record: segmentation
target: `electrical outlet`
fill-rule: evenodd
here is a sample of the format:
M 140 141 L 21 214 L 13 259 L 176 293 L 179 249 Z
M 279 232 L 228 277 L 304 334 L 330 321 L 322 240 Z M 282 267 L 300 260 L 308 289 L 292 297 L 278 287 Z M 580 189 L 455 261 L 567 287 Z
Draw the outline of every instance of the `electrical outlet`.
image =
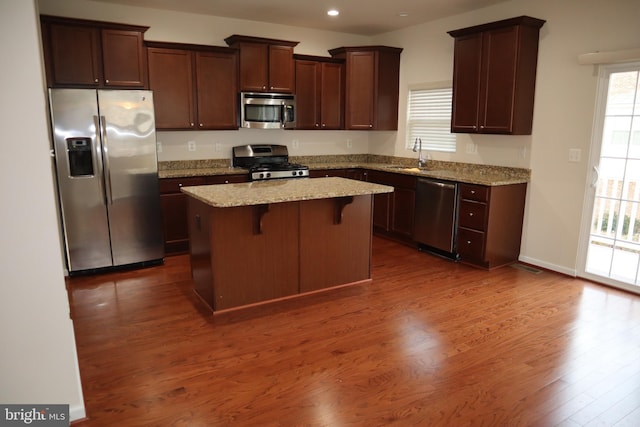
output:
M 215 145 L 215 150 L 216 152 L 220 152 L 222 149 L 222 144 L 216 142 Z
M 157 141 L 156 145 L 157 151 L 157 153 L 162 153 L 162 142 L 158 141 Z
M 292 148 L 294 149 L 298 149 L 299 147 L 299 141 L 297 140 L 293 140 L 292 143 Z
M 477 154 L 477 143 L 473 142 L 468 142 L 466 146 L 466 153 L 469 154 Z
M 519 152 L 520 150 L 520 158 L 522 159 L 526 159 L 527 153 L 527 148 L 525 146 L 521 146 Z
M 346 143 L 347 147 L 348 148 L 352 148 L 353 144 L 351 139 L 347 139 Z
M 196 151 L 196 142 L 194 141 L 188 141 L 188 151 Z
M 569 162 L 576 162 L 576 163 L 581 161 L 581 149 L 576 149 L 574 148 L 569 150 Z

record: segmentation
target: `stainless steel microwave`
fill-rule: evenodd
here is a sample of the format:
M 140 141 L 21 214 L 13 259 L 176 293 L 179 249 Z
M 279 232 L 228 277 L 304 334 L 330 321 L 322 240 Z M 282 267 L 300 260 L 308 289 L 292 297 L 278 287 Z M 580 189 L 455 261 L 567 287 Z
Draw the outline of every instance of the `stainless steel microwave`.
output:
M 240 126 L 244 128 L 275 129 L 282 129 L 295 128 L 296 122 L 295 108 L 296 109 L 295 95 L 291 94 L 273 93 L 256 93 L 242 92 L 240 98 L 241 121 Z

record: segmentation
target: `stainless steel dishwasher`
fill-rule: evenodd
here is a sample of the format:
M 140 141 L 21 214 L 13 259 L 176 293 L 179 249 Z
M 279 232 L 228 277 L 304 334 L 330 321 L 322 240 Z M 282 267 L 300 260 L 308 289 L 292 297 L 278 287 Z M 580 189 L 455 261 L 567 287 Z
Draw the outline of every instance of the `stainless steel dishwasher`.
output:
M 455 245 L 457 221 L 458 185 L 454 182 L 428 178 L 421 178 L 417 179 L 414 227 L 414 239 L 419 243 L 420 249 L 427 250 L 446 257 L 457 260 L 458 256 Z

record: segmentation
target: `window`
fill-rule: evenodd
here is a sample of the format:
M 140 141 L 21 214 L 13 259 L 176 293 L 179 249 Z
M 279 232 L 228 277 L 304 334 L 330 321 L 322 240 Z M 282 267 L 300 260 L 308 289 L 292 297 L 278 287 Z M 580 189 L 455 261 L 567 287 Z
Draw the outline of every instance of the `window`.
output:
M 424 89 L 410 89 L 408 98 L 407 119 L 407 132 L 406 149 L 412 149 L 416 138 L 421 138 L 423 150 L 450 152 L 456 152 L 456 136 L 451 131 L 452 87 L 439 87 Z

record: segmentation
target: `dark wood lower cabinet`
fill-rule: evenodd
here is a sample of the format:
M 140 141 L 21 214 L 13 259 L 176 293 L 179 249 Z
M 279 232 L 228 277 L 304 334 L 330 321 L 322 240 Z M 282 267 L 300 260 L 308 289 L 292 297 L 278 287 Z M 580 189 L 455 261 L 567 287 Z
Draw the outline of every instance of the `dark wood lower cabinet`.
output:
M 372 170 L 366 171 L 367 181 L 392 186 L 394 187 L 394 192 L 375 196 L 374 205 L 374 230 L 379 234 L 407 243 L 414 244 L 413 237 L 413 228 L 414 222 L 416 177 L 415 176 Z
M 166 178 L 160 180 L 160 195 L 163 223 L 163 227 L 165 254 L 170 255 L 184 254 L 189 252 L 189 239 L 187 219 L 187 196 L 180 192 L 181 187 L 212 184 L 221 184 L 237 182 L 246 182 L 249 178 L 244 175 L 219 175 L 217 176 L 187 177 L 183 178 Z
M 459 211 L 457 237 L 457 249 L 463 262 L 490 269 L 512 263 L 518 260 L 520 249 L 526 193 L 526 184 L 521 184 L 494 186 L 486 186 L 467 184 L 460 184 L 459 193 Z

